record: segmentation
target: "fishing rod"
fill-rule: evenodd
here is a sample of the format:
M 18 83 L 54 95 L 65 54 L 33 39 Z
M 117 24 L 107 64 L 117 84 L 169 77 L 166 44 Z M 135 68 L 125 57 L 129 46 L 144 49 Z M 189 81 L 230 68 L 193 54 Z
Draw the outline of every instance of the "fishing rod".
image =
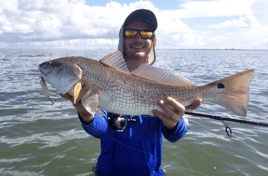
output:
M 184 113 L 190 115 L 195 116 L 209 118 L 211 119 L 218 120 L 222 121 L 225 126 L 226 132 L 226 134 L 230 137 L 232 136 L 232 132 L 231 128 L 223 121 L 229 121 L 241 123 L 252 125 L 260 126 L 264 127 L 268 127 L 268 123 L 263 123 L 250 121 L 244 120 L 234 119 L 226 118 L 219 116 L 210 115 L 197 113 L 190 112 L 186 112 Z

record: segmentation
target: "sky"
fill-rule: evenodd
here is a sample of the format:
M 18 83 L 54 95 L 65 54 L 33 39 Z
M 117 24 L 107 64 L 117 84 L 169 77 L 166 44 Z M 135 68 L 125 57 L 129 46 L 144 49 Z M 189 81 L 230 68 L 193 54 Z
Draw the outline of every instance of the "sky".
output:
M 134 0 L 116 0 L 110 1 L 96 0 L 0 0 L 0 48 L 56 48 L 79 49 L 117 49 L 119 30 L 125 19 L 131 12 L 137 9 L 148 9 L 154 12 L 157 18 L 158 26 L 156 33 L 157 39 L 157 44 L 156 49 L 268 49 L 268 0 L 160 0 L 156 1 Z

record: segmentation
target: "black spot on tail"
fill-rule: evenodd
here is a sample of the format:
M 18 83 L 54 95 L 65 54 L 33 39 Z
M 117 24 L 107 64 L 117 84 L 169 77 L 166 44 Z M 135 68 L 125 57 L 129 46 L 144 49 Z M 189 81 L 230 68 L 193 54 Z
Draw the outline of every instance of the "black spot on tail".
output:
M 218 89 L 222 89 L 226 87 L 225 86 L 223 83 L 218 83 L 217 85 Z

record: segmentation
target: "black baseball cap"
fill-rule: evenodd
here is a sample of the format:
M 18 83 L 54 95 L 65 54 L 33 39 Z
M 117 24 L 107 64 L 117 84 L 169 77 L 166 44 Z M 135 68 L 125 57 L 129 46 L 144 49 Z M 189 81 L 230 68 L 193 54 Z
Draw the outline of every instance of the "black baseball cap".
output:
M 138 9 L 140 10 L 133 11 L 126 19 L 124 23 L 124 26 L 126 26 L 131 23 L 138 20 L 142 20 L 148 23 L 150 27 L 153 32 L 157 29 L 157 21 L 155 16 L 153 12 L 149 10 L 145 9 Z

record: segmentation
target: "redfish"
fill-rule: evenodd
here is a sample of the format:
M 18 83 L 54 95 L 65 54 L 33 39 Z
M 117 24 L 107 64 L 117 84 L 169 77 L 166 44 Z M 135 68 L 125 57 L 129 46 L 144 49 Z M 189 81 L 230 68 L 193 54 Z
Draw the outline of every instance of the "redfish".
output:
M 203 86 L 197 86 L 187 79 L 170 74 L 160 69 L 150 65 L 144 64 L 132 72 L 128 71 L 125 61 L 120 51 L 118 51 L 113 54 L 109 54 L 99 61 L 81 57 L 69 57 L 61 58 L 45 62 L 39 65 L 39 69 L 41 73 L 41 85 L 48 96 L 48 90 L 45 84 L 46 81 L 58 90 L 62 94 L 68 93 L 73 96 L 76 102 L 82 86 L 87 86 L 90 90 L 80 99 L 83 105 L 90 113 L 101 112 L 98 110 L 103 109 L 109 112 L 124 115 L 153 115 L 152 110 L 157 109 L 164 113 L 162 109 L 156 105 L 159 100 L 164 99 L 168 96 L 172 97 L 185 106 L 189 105 L 199 98 L 204 102 L 214 102 L 226 108 L 236 114 L 242 116 L 246 116 L 249 96 L 249 85 L 254 75 L 254 70 L 249 70 L 232 75 L 223 79 L 218 80 Z

